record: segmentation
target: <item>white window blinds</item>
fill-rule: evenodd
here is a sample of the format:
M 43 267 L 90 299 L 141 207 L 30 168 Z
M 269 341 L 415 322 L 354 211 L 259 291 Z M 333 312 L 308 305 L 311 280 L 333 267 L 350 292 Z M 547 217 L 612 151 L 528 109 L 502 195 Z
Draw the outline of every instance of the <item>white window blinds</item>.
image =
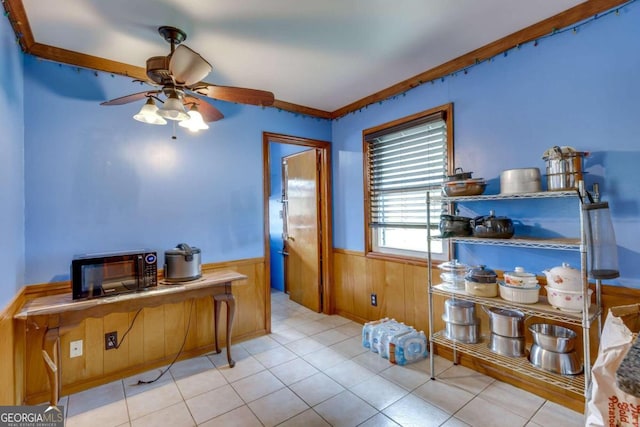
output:
M 426 191 L 439 191 L 447 169 L 447 144 L 446 125 L 443 112 L 431 115 L 365 136 L 365 140 L 368 144 L 370 220 L 370 227 L 415 228 L 426 228 L 427 220 Z M 431 214 L 432 223 L 437 230 L 441 208 L 437 205 Z

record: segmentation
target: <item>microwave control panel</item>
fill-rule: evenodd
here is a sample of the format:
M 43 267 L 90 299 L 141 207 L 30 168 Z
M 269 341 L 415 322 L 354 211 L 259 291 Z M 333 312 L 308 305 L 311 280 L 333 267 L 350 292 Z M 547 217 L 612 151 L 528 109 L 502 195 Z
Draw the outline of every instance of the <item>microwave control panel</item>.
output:
M 146 253 L 144 256 L 143 273 L 143 279 L 147 286 L 157 286 L 157 254 L 154 252 L 150 253 Z

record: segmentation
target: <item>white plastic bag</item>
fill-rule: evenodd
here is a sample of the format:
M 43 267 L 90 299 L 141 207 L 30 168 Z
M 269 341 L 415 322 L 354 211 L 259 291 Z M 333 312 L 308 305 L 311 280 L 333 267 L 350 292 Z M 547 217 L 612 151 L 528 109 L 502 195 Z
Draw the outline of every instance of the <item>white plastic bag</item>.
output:
M 616 371 L 633 343 L 633 334 L 629 326 L 633 325 L 635 332 L 640 315 L 640 305 L 612 307 L 607 315 L 601 336 L 598 355 L 592 369 L 592 381 L 590 398 L 587 403 L 587 409 L 585 425 L 589 427 L 595 427 L 610 426 L 614 427 L 633 426 L 638 426 L 640 422 L 640 398 L 626 393 L 618 388 L 616 384 Z

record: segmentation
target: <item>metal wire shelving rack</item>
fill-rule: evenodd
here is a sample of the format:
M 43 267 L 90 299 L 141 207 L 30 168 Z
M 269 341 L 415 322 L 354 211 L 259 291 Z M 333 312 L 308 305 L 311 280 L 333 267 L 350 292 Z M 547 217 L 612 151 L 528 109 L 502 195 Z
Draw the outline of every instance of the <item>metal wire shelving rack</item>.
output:
M 432 203 L 446 204 L 452 212 L 455 204 L 482 201 L 516 201 L 526 199 L 575 199 L 579 206 L 580 236 L 576 238 L 547 239 L 515 236 L 510 239 L 494 239 L 467 237 L 452 237 L 447 239 L 454 244 L 473 244 L 495 246 L 505 246 L 524 249 L 540 249 L 564 251 L 576 251 L 580 253 L 584 308 L 581 313 L 572 313 L 560 311 L 550 305 L 544 296 L 535 304 L 522 304 L 510 302 L 497 297 L 493 298 L 480 297 L 472 295 L 463 290 L 455 290 L 434 282 L 432 270 L 431 241 L 440 237 L 431 237 L 431 217 L 427 215 L 428 263 L 428 288 L 430 353 L 433 354 L 435 344 L 453 349 L 454 362 L 457 360 L 458 352 L 465 354 L 529 378 L 553 385 L 577 394 L 583 394 L 587 399 L 591 380 L 590 327 L 594 321 L 598 320 L 598 335 L 600 331 L 602 310 L 600 283 L 596 281 L 595 304 L 588 307 L 588 289 L 586 240 L 582 212 L 582 202 L 585 192 L 581 181 L 577 190 L 567 191 L 552 191 L 518 194 L 504 194 L 454 197 L 434 196 L 427 191 L 427 211 L 429 212 Z M 492 352 L 487 346 L 486 342 L 475 344 L 465 344 L 448 339 L 442 331 L 434 331 L 433 295 L 466 300 L 485 306 L 519 310 L 528 315 L 576 326 L 582 328 L 583 346 L 582 353 L 584 370 L 582 374 L 567 376 L 556 374 L 542 370 L 532 365 L 526 357 L 507 357 Z M 435 379 L 434 361 L 431 357 L 430 366 L 432 379 Z

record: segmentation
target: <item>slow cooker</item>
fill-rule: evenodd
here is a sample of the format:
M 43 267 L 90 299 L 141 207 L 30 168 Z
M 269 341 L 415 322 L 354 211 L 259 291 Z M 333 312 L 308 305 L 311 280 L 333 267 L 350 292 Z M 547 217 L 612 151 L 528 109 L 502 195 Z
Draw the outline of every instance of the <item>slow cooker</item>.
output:
M 198 279 L 202 276 L 201 265 L 201 253 L 200 248 L 192 247 L 185 243 L 179 243 L 175 248 L 165 251 L 164 278 L 167 282 L 180 282 Z

